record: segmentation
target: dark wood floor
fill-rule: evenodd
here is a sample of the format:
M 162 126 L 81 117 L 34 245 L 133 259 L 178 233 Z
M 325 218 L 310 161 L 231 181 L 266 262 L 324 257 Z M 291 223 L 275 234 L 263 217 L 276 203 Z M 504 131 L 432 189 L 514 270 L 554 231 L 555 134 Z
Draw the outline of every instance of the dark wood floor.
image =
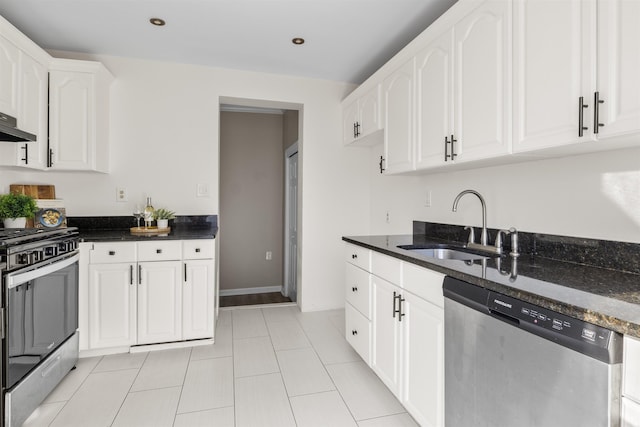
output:
M 222 296 L 220 298 L 220 307 L 242 306 L 247 305 L 251 305 L 268 304 L 290 302 L 292 301 L 288 297 L 284 297 L 280 292 L 273 292 L 271 293 L 249 294 L 244 295 Z

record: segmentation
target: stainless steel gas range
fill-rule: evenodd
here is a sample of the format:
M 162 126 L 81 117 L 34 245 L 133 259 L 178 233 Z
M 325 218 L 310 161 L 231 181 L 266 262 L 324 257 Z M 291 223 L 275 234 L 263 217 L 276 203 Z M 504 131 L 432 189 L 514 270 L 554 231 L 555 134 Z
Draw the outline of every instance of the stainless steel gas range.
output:
M 48 229 L 0 229 L 0 270 L 2 277 L 2 295 L 0 311 L 1 365 L 1 376 L 0 427 L 19 427 L 75 365 L 78 358 L 78 236 L 76 228 Z

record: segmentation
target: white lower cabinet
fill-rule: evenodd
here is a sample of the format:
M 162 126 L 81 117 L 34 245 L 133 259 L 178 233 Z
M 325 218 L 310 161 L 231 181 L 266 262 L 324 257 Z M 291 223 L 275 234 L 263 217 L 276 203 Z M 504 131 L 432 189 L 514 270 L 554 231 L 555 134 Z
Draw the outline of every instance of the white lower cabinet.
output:
M 349 294 L 355 274 L 347 274 L 347 302 L 345 310 L 347 339 L 361 356 L 364 339 L 360 339 L 360 331 L 370 324 L 370 352 L 369 365 L 383 382 L 396 396 L 412 416 L 421 426 L 444 427 L 444 315 L 442 289 L 444 275 L 373 251 L 371 257 L 370 291 L 371 311 L 370 321 L 354 308 L 353 296 Z M 350 335 L 352 325 L 356 325 L 362 321 L 356 336 Z M 347 263 L 347 272 L 354 268 Z M 385 280 L 375 273 L 385 275 Z
M 87 313 L 88 321 L 79 323 L 88 325 L 88 350 L 181 341 L 193 339 L 212 338 L 214 330 L 215 280 L 214 247 L 213 239 L 178 241 L 95 243 L 90 246 L 87 287 L 87 310 L 80 309 L 80 313 Z
M 181 261 L 160 261 L 158 262 L 143 262 L 139 264 L 138 305 L 138 344 L 147 344 L 182 340 L 182 290 L 180 276 Z
M 621 427 L 640 427 L 640 340 L 629 336 L 624 336 L 623 367 L 622 392 L 621 423 Z
M 88 328 L 89 348 L 102 348 L 128 346 L 136 344 L 137 338 L 136 332 L 137 326 L 136 318 L 137 308 L 137 287 L 135 282 L 134 261 L 126 263 L 100 264 L 93 264 L 89 266 L 88 294 Z

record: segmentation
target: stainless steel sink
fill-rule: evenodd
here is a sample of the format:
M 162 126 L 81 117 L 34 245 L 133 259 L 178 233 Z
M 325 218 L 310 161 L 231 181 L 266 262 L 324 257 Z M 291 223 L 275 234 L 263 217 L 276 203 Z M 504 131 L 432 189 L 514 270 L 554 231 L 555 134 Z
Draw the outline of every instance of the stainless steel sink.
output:
M 417 247 L 409 245 L 401 245 L 397 247 L 406 250 L 416 255 L 431 258 L 447 260 L 459 260 L 466 261 L 487 259 L 492 256 L 487 255 L 470 252 L 461 248 L 455 248 L 447 247 L 444 245 L 438 245 L 423 247 Z

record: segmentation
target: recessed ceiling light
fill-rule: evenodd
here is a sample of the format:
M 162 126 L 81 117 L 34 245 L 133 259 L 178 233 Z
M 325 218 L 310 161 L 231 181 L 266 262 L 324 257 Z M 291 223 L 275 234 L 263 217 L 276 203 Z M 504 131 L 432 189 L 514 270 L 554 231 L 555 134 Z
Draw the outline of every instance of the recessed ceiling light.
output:
M 305 43 L 305 40 L 303 38 L 299 37 L 296 37 L 292 39 L 292 43 L 296 45 L 301 45 Z
M 152 24 L 156 26 L 164 26 L 166 23 L 163 19 L 159 18 L 152 18 L 148 21 Z

